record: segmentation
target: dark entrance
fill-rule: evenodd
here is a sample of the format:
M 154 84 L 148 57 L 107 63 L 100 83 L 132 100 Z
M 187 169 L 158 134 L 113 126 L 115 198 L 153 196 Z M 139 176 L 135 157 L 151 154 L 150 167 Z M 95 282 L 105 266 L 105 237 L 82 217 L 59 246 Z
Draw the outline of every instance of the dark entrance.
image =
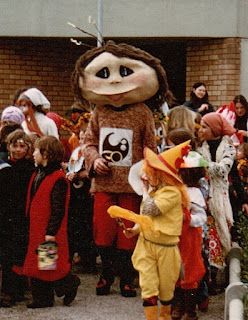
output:
M 175 43 L 171 42 L 169 43 L 163 43 L 153 45 L 148 47 L 144 49 L 160 59 L 163 66 L 166 71 L 170 90 L 171 90 L 177 99 L 179 105 L 185 102 L 186 84 L 186 43 L 182 42 L 177 42 Z
M 178 102 L 179 105 L 185 102 L 186 88 L 186 41 L 180 40 L 173 41 L 171 40 L 157 38 L 143 39 L 131 39 L 129 38 L 116 41 L 117 42 L 125 42 L 140 48 L 148 52 L 156 57 L 160 59 L 163 66 L 166 71 L 170 90 L 172 91 Z

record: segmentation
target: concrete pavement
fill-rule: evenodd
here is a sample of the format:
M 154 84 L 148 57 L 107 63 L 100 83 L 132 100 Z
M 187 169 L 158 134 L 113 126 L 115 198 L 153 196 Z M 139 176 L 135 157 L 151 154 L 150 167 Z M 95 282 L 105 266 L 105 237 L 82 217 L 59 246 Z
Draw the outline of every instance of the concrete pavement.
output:
M 4 308 L 0 308 L 0 320 L 84 320 L 145 320 L 141 297 L 140 296 L 140 289 L 137 287 L 137 297 L 133 298 L 125 298 L 121 296 L 119 289 L 119 279 L 117 278 L 111 288 L 111 292 L 109 296 L 96 296 L 95 291 L 95 283 L 98 281 L 99 275 L 85 274 L 79 274 L 81 281 L 79 288 L 77 297 L 70 307 L 63 306 L 63 298 L 56 298 L 54 307 L 41 309 L 27 309 L 25 302 L 20 303 L 8 309 Z M 206 313 L 199 312 L 199 320 L 220 320 L 224 319 L 224 293 L 216 296 L 210 297 L 209 311 Z

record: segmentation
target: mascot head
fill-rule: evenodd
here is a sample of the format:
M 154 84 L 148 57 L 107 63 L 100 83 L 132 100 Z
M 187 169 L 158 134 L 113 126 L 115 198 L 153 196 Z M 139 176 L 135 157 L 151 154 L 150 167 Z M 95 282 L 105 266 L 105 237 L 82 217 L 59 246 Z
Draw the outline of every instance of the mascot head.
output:
M 116 44 L 112 41 L 108 41 L 104 46 L 90 49 L 77 60 L 72 77 L 73 90 L 76 97 L 84 104 L 89 102 L 100 106 L 107 105 L 111 105 L 118 108 L 126 105 L 143 102 L 146 102 L 151 109 L 158 109 L 166 99 L 169 91 L 168 87 L 166 74 L 159 60 L 148 53 L 140 49 L 124 43 Z

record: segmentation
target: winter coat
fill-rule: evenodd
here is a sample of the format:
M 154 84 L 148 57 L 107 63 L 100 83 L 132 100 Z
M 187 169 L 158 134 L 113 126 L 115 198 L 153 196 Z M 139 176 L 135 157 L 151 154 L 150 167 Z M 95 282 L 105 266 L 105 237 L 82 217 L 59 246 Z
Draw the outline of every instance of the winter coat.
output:
M 199 112 L 202 115 L 202 116 L 206 114 L 214 111 L 214 107 L 209 103 L 207 102 L 203 102 L 199 101 L 198 103 L 194 103 L 193 101 L 187 101 L 182 104 L 187 107 L 191 110 L 195 112 Z M 203 104 L 208 104 L 208 110 L 203 110 L 205 111 L 200 112 L 198 110 L 201 106 Z
M 0 227 L 0 262 L 3 266 L 7 261 L 8 263 L 9 248 L 6 244 L 6 242 L 10 242 L 12 239 L 12 235 L 9 231 L 11 230 L 11 216 L 12 212 L 11 205 L 11 188 L 10 190 L 11 172 L 12 170 L 11 165 L 8 164 L 1 159 L 0 160 Z
M 214 219 L 220 242 L 227 251 L 229 251 L 231 246 L 231 237 L 229 228 L 233 223 L 233 215 L 232 208 L 230 203 L 229 194 L 229 188 L 228 175 L 232 167 L 236 154 L 235 148 L 230 141 L 229 136 L 223 136 L 218 147 L 217 148 L 215 161 L 212 160 L 210 149 L 208 142 L 204 141 L 202 145 L 197 151 L 209 162 L 208 170 L 210 187 L 208 205 L 210 212 Z
M 11 173 L 11 177 L 9 183 L 9 187 L 11 190 L 10 200 L 11 204 L 11 209 L 9 229 L 8 232 L 12 237 L 7 241 L 7 244 L 9 251 L 8 255 L 12 262 L 17 265 L 22 265 L 26 254 L 26 250 L 28 238 L 28 220 L 25 214 L 26 210 L 26 202 L 28 187 L 30 180 L 35 168 L 33 161 L 28 159 L 24 158 L 16 161 L 9 159 L 8 162 L 12 168 Z M 18 242 L 18 249 L 15 247 Z
M 184 279 L 181 279 L 180 284 L 182 288 L 187 289 L 195 289 L 197 285 L 196 283 L 201 280 L 205 273 L 206 272 L 202 256 L 202 226 L 206 223 L 207 219 L 206 213 L 204 209 L 205 205 L 205 201 L 199 188 L 192 187 L 188 187 L 188 191 L 190 198 L 190 210 L 184 209 L 185 216 L 186 218 L 183 222 L 183 226 L 179 244 L 184 270 Z
M 27 209 L 26 211 L 30 218 L 29 239 L 28 249 L 23 268 L 23 274 L 29 277 L 36 278 L 47 281 L 54 281 L 62 278 L 66 276 L 70 270 L 69 255 L 67 232 L 68 202 L 69 204 L 69 183 L 65 177 L 64 173 L 60 170 L 57 170 L 47 175 L 41 182 L 37 190 L 34 194 L 31 200 L 31 195 L 32 185 L 36 174 L 33 175 L 29 185 L 27 201 Z M 38 259 L 36 251 L 38 247 L 45 239 L 45 235 L 54 235 L 56 243 L 58 244 L 58 257 L 56 270 L 38 270 Z M 56 221 L 49 227 L 49 223 L 53 219 L 52 210 L 51 195 L 56 183 L 61 179 L 65 181 L 67 185 L 64 206 L 64 213 L 63 218 L 60 214 L 60 220 Z

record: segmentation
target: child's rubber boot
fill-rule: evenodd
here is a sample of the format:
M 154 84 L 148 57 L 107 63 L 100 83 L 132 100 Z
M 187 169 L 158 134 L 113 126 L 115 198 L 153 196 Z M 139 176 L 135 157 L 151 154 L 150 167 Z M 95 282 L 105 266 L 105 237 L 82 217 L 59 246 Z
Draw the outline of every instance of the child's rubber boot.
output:
M 170 320 L 171 318 L 171 305 L 162 305 L 161 303 L 160 308 L 159 320 Z
M 204 313 L 208 311 L 209 300 L 208 296 L 205 300 L 199 303 L 198 304 L 198 308 L 201 312 L 205 312 Z
M 146 316 L 146 320 L 157 320 L 158 312 L 158 307 L 157 305 L 155 306 L 148 306 L 144 307 L 145 315 Z
M 197 290 L 195 289 L 186 289 L 188 290 L 184 290 L 184 296 L 185 312 L 184 317 L 181 319 L 186 320 L 198 320 L 198 318 L 196 310 L 196 296 Z
M 80 278 L 76 275 L 71 275 L 70 280 L 71 278 L 71 284 L 70 289 L 69 287 L 65 293 L 65 296 L 63 302 L 64 305 L 69 306 L 75 298 L 77 294 L 78 288 L 80 284 Z
M 179 287 L 178 286 L 175 290 L 174 295 L 174 303 L 171 305 L 173 306 L 172 308 L 171 319 L 174 320 L 181 320 L 183 315 L 184 315 L 184 299 L 183 290 Z
M 8 294 L 4 294 L 4 295 L 1 301 L 1 307 L 8 308 L 12 307 L 15 303 L 15 301 L 13 295 Z
M 114 282 L 114 276 L 106 277 L 105 278 L 102 274 L 97 284 L 96 285 L 96 295 L 108 295 L 110 292 L 110 288 L 111 286 Z
M 177 303 L 173 310 L 171 314 L 171 319 L 174 320 L 181 320 L 184 313 L 182 310 L 180 305 L 178 304 Z

